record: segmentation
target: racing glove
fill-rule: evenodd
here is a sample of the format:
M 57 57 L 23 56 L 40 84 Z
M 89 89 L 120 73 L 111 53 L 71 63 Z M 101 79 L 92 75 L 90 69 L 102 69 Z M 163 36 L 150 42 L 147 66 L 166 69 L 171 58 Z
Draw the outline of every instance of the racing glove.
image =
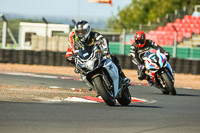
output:
M 109 55 L 109 52 L 107 48 L 104 48 L 106 49 L 102 49 L 104 50 L 102 51 L 104 55 Z
M 103 54 L 107 56 L 108 54 L 109 56 L 109 51 L 108 46 L 105 42 L 104 40 L 100 40 L 98 43 L 99 47 Z
M 144 71 L 145 70 L 145 66 L 143 65 L 138 65 L 138 69 L 141 71 Z
M 71 55 L 65 59 L 67 60 L 67 61 L 73 64 L 75 64 L 75 55 Z
M 170 56 L 169 52 L 164 52 L 165 56 L 166 56 L 168 61 L 169 61 Z

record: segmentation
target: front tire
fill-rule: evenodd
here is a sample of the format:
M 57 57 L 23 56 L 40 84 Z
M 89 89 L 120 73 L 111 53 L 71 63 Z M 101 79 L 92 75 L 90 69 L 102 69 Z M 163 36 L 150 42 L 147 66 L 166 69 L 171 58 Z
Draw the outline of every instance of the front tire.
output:
M 122 94 L 121 98 L 118 98 L 117 100 L 122 106 L 126 106 L 130 104 L 131 102 L 131 95 L 129 90 L 127 86 L 126 88 L 121 91 L 123 91 Z
M 164 81 L 169 92 L 171 92 L 172 95 L 176 95 L 176 91 L 172 82 L 166 73 L 163 73 L 161 76 Z
M 167 90 L 161 90 L 163 94 L 169 94 L 168 88 Z
M 94 83 L 95 86 L 98 92 L 106 104 L 110 106 L 114 106 L 116 103 L 116 101 L 114 97 L 114 92 L 110 90 L 107 89 L 109 88 L 105 85 L 104 81 L 101 76 L 98 76 L 93 79 Z

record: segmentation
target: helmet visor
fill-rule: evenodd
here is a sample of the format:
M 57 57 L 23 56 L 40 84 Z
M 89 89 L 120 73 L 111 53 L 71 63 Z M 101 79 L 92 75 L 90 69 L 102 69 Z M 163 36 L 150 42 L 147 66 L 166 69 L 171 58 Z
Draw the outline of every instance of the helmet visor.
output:
M 80 29 L 82 30 L 77 30 L 75 31 L 77 36 L 80 37 L 86 36 L 84 35 L 88 32 L 87 31 L 86 29 Z
M 144 44 L 144 40 L 142 39 L 138 40 L 135 40 L 136 44 L 139 45 L 143 45 Z

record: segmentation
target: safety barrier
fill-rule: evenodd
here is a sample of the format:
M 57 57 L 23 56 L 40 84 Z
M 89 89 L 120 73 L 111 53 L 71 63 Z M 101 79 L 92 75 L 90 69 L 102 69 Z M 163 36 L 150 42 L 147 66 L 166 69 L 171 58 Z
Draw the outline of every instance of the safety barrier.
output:
M 61 66 L 73 66 L 73 65 L 65 60 L 65 52 L 61 52 L 43 51 L 38 51 L 18 50 L 12 50 L 0 49 L 0 63 L 10 63 L 23 64 L 27 64 L 34 65 L 32 64 L 41 65 Z M 173 69 L 176 73 L 199 74 L 200 74 L 200 60 L 192 60 L 177 58 L 171 58 L 170 61 L 170 63 Z M 135 64 L 132 63 L 131 58 L 130 56 L 124 55 L 115 55 L 119 60 L 121 66 L 125 69 L 135 69 L 137 68 Z
M 178 58 L 193 59 L 200 59 L 200 47 L 184 47 L 178 46 L 177 49 L 176 57 Z M 110 50 L 112 54 L 120 54 L 121 51 L 120 50 L 121 44 L 117 42 L 110 42 Z M 163 46 L 164 49 L 170 53 L 170 55 L 173 55 L 173 46 Z M 125 55 L 129 55 L 130 53 L 130 49 L 131 45 L 125 45 L 125 49 L 124 47 L 125 51 Z

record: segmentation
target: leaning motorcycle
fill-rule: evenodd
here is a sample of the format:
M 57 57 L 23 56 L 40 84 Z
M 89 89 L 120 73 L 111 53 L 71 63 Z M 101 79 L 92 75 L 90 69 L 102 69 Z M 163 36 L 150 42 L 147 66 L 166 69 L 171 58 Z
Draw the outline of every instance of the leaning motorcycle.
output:
M 80 72 L 82 80 L 87 84 L 87 86 L 98 93 L 102 98 L 106 104 L 110 106 L 114 106 L 116 103 L 116 99 L 121 105 L 125 106 L 129 105 L 131 102 L 131 95 L 128 88 L 129 84 L 124 84 L 123 81 L 119 75 L 117 66 L 113 63 L 111 59 L 103 54 L 100 47 L 99 42 L 95 42 L 92 49 L 91 50 L 87 50 L 83 48 L 81 48 L 77 54 L 75 59 L 76 69 Z
M 171 93 L 172 95 L 176 95 L 176 91 L 174 87 L 174 72 L 171 67 L 167 60 L 167 58 L 164 54 L 160 52 L 160 49 L 151 49 L 145 53 L 143 57 L 144 63 L 145 63 L 145 67 L 155 87 L 159 88 L 162 92 L 163 94 L 167 94 Z

